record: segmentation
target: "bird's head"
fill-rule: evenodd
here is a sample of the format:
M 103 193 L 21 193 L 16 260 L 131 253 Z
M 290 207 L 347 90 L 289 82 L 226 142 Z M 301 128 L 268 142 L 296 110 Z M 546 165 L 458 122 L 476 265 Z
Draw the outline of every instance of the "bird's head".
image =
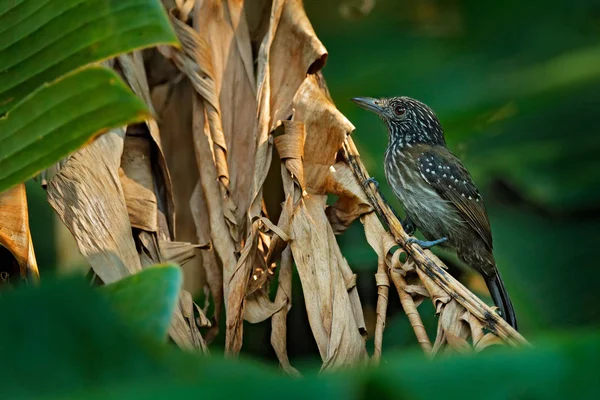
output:
M 396 143 L 406 147 L 415 144 L 445 145 L 445 141 L 443 131 L 440 122 L 432 109 L 425 104 L 412 98 L 404 97 L 380 98 L 382 99 L 368 98 L 357 98 L 351 99 L 356 103 L 363 108 L 376 113 L 385 122 L 387 126 L 390 138 L 390 143 Z

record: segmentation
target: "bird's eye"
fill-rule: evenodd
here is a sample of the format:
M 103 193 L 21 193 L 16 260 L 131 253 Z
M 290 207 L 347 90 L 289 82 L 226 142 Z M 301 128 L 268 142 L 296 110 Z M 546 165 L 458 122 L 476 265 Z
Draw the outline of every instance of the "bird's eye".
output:
M 406 111 L 405 108 L 404 108 L 400 106 L 396 106 L 394 109 L 394 112 L 396 116 L 402 116 L 404 115 Z

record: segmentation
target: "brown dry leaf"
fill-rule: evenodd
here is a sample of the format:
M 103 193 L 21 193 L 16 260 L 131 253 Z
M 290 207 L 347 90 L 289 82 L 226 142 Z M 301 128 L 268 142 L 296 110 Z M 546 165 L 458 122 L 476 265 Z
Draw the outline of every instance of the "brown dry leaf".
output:
M 212 241 L 211 234 L 210 216 L 206 202 L 206 197 L 199 181 L 190 199 L 190 206 L 198 237 L 199 242 L 209 241 L 212 245 L 210 250 L 201 251 L 201 257 L 202 265 L 206 275 L 206 281 L 211 294 L 213 304 L 214 304 L 213 326 L 207 335 L 206 341 L 210 342 L 218 332 L 222 306 L 224 301 L 223 269 L 219 260 Z M 228 258 L 234 255 L 228 253 Z M 221 228 L 225 229 L 224 223 Z
M 289 227 L 279 225 L 292 239 L 290 246 L 301 279 L 309 321 L 323 361 L 322 369 L 326 370 L 356 363 L 366 359 L 365 341 L 362 335 L 365 325 L 359 300 L 358 311 L 354 301 L 354 277 L 340 251 L 333 231 L 325 213 L 326 195 L 314 193 L 311 187 L 322 187 L 326 174 L 313 174 L 311 182 L 301 169 L 302 165 L 326 165 L 325 171 L 335 163 L 335 156 L 347 134 L 353 127 L 330 102 L 318 86 L 314 77 L 309 75 L 295 96 L 293 121 L 284 123 L 286 133 L 276 141 L 279 154 L 283 157 L 282 176 L 286 197 L 280 221 L 289 221 Z M 300 183 L 303 175 L 310 193 L 306 193 Z
M 428 295 L 427 291 L 422 286 L 411 280 L 411 285 L 408 285 L 406 280 L 410 275 L 404 270 L 399 258 L 403 250 L 401 249 L 396 250 L 393 256 L 389 258 L 389 253 L 397 244 L 389 232 L 385 231 L 375 212 L 371 212 L 361 217 L 364 227 L 367 240 L 378 256 L 379 261 L 378 272 L 376 275 L 377 281 L 382 281 L 380 274 L 384 273 L 390 277 L 395 286 L 399 296 L 401 304 L 413 328 L 418 342 L 423 350 L 428 354 L 431 350 L 432 346 L 428 335 L 417 309 L 423 298 Z M 383 313 L 383 303 L 387 304 L 387 298 L 384 300 L 381 295 L 378 299 L 378 313 Z M 374 356 L 374 360 L 377 362 L 380 355 L 380 347 Z M 376 341 L 381 342 L 382 338 L 376 335 Z M 382 262 L 385 267 L 384 271 L 380 271 Z M 381 291 L 379 287 L 377 291 Z
M 179 242 L 159 240 L 159 245 L 160 251 L 166 261 L 172 262 L 181 266 L 195 259 L 196 255 L 196 249 L 206 249 L 210 247 L 210 245 L 197 245 L 187 242 Z
M 473 350 L 467 341 L 471 333 L 468 325 L 460 318 L 464 314 L 465 310 L 456 300 L 452 300 L 443 306 L 440 312 L 437 335 L 433 348 L 434 355 L 447 343 L 451 349 L 457 350 L 461 352 Z
M 452 300 L 451 296 L 431 280 L 421 269 L 417 268 L 416 270 L 421 281 L 429 293 L 435 308 L 437 315 L 441 312 L 442 308 Z
M 291 248 L 303 288 L 309 321 L 323 361 L 322 369 L 328 369 L 357 363 L 366 356 L 365 342 L 360 332 L 341 271 L 339 248 L 332 230 L 326 219 L 325 210 L 326 196 L 310 195 L 301 200 L 293 212 L 291 231 L 294 239 L 291 243 Z
M 502 340 L 497 336 L 492 333 L 488 333 L 484 334 L 484 326 L 482 322 L 467 311 L 460 317 L 464 321 L 470 326 L 472 342 L 476 352 L 484 349 L 489 346 L 499 344 L 497 345 L 503 344 Z
M 143 266 L 160 263 L 167 260 L 159 244 L 173 240 L 175 218 L 170 176 L 162 149 L 158 126 L 154 120 L 148 120 L 145 127 L 141 125 L 130 126 L 127 132 L 121 163 L 124 178 L 122 182 L 125 189 L 127 203 L 132 224 L 132 226 L 142 230 L 135 235 Z M 180 307 L 175 312 L 169 333 L 179 346 L 189 348 L 201 348 L 206 351 L 206 346 L 196 324 L 196 319 L 191 315 L 186 316 Z M 119 57 L 119 64 L 126 80 L 135 92 L 151 106 L 151 99 L 143 62 L 140 52 L 135 52 L 131 57 L 124 55 Z M 133 196 L 127 198 L 127 192 L 132 192 Z M 147 201 L 139 203 L 140 198 Z M 186 296 L 185 290 L 180 296 Z
M 175 208 L 175 240 L 193 243 L 198 243 L 202 246 L 209 245 L 211 241 L 209 224 L 203 222 L 208 220 L 208 214 L 192 214 L 191 204 L 199 204 L 192 197 L 199 180 L 192 130 L 192 96 L 193 90 L 187 80 L 174 77 L 170 80 L 153 88 L 152 97 L 158 117 L 159 126 L 163 148 L 168 167 L 173 178 L 173 192 Z M 183 266 L 184 276 L 184 288 L 193 293 L 198 293 L 206 282 L 210 287 L 214 298 L 219 300 L 222 296 L 222 273 L 220 268 L 217 264 L 213 253 L 214 265 L 206 270 L 217 270 L 216 274 L 211 275 L 214 281 L 208 281 L 205 275 L 204 261 L 210 258 L 205 251 L 195 250 L 196 257 L 188 262 Z M 149 71 L 156 71 L 160 66 L 159 62 L 163 57 L 152 57 Z M 197 230 L 195 222 L 196 215 L 200 222 Z M 220 312 L 220 302 L 215 312 Z M 215 321 L 219 320 L 215 315 Z
M 29 219 L 25 185 L 22 183 L 0 193 L 0 220 L 2 224 L 0 228 L 0 285 L 25 280 L 34 283 L 40 279 L 34 250 L 29 228 Z
M 62 221 L 73 235 L 80 251 L 88 260 L 97 276 L 105 283 L 110 283 L 141 270 L 141 265 L 131 233 L 131 226 L 118 171 L 124 142 L 125 130 L 121 128 L 107 132 L 90 144 L 72 155 L 61 170 L 49 181 L 47 190 L 48 200 Z
M 217 179 L 217 172 L 212 160 L 209 137 L 210 132 L 201 101 L 195 95 L 194 100 L 195 111 L 193 117 L 193 122 L 196 154 L 201 180 L 201 192 L 204 196 L 207 212 L 203 215 L 208 215 L 209 219 L 212 242 L 223 266 L 223 290 L 226 308 L 227 328 L 227 333 L 230 339 L 226 343 L 230 343 L 233 339 L 231 332 L 236 332 L 240 340 L 238 344 L 241 346 L 241 332 L 237 330 L 242 328 L 241 322 L 234 315 L 242 317 L 241 304 L 245 295 L 245 291 L 239 290 L 231 291 L 231 280 L 236 269 L 237 260 L 236 253 L 237 246 L 230 233 L 229 227 L 223 215 L 222 198 Z M 207 224 L 206 220 L 199 220 L 196 224 Z M 249 269 L 247 272 L 246 283 L 250 273 Z
M 236 282 L 232 282 L 237 262 L 236 252 L 239 248 L 239 230 L 234 213 L 235 209 L 229 190 L 230 179 L 227 162 L 227 146 L 222 127 L 218 92 L 210 47 L 207 40 L 181 20 L 186 18 L 176 9 L 171 9 L 171 21 L 183 46 L 182 50 L 171 48 L 162 48 L 163 54 L 174 61 L 178 68 L 187 76 L 197 93 L 193 95 L 192 121 L 194 142 L 201 184 L 197 191 L 204 199 L 207 213 L 201 215 L 209 217 L 212 242 L 223 266 L 223 285 L 227 319 L 226 348 L 235 354 L 241 346 L 241 336 L 243 308 L 245 293 L 244 280 L 247 284 L 250 271 L 243 270 L 236 278 Z M 201 6 L 197 10 L 197 24 L 202 18 L 203 12 L 212 11 Z M 202 3 L 205 7 L 219 8 L 221 3 L 211 2 Z M 206 224 L 207 220 L 201 220 L 195 216 L 196 222 Z
M 134 237 L 143 267 L 149 266 L 167 261 L 159 242 L 169 242 L 171 238 L 169 226 L 164 214 L 157 205 L 169 203 L 163 198 L 171 193 L 165 189 L 164 183 L 170 178 L 161 175 L 162 170 L 157 170 L 152 167 L 158 164 L 155 156 L 159 154 L 156 143 L 147 132 L 136 130 L 135 127 L 130 127 L 126 136 L 123 154 L 121 159 L 122 183 L 125 194 L 132 191 L 135 195 L 144 194 L 150 201 L 140 202 L 137 197 L 129 198 L 125 195 L 130 217 L 137 217 L 139 221 L 131 220 L 133 226 L 140 231 L 134 231 Z M 199 348 L 206 351 L 206 346 L 197 326 L 193 314 L 186 316 L 182 307 L 184 303 L 180 301 L 180 308 L 176 309 L 173 318 L 169 331 L 170 336 L 180 347 L 192 349 Z M 185 290 L 180 296 L 187 296 Z
M 194 25 L 199 34 L 209 46 L 215 90 L 219 97 L 221 123 L 227 149 L 227 162 L 229 170 L 231 196 L 237 208 L 235 213 L 236 223 L 243 229 L 246 223 L 246 215 L 251 199 L 251 190 L 254 172 L 254 157 L 256 142 L 255 133 L 257 102 L 251 44 L 243 8 L 245 2 L 207 0 L 196 10 Z
M 175 228 L 175 207 L 173 197 L 171 179 L 165 156 L 163 152 L 159 128 L 157 122 L 153 119 L 149 119 L 145 123 L 152 143 L 151 146 L 155 155 L 152 166 L 156 171 L 153 175 L 157 178 L 162 200 L 159 207 L 162 214 L 160 217 L 166 234 L 173 240 Z M 119 55 L 118 62 L 121 71 L 125 79 L 136 95 L 142 98 L 153 114 L 155 113 L 149 87 L 142 56 L 140 51 L 135 51 L 131 55 L 127 54 Z M 142 136 L 146 136 L 146 130 L 140 129 Z M 123 154 L 127 156 L 129 150 L 125 149 Z M 142 183 L 147 187 L 149 185 Z
M 282 368 L 291 375 L 299 375 L 299 372 L 291 366 L 287 353 L 287 325 L 286 321 L 288 312 L 291 308 L 292 294 L 292 272 L 293 262 L 291 249 L 288 245 L 282 254 L 278 281 L 279 283 L 275 303 L 281 302 L 285 305 L 272 316 L 272 321 L 271 344 L 276 353 Z
M 486 333 L 480 340 L 476 342 L 474 342 L 474 346 L 476 351 L 481 351 L 490 346 L 495 345 L 503 345 L 504 343 L 500 338 L 492 333 Z
M 176 7 L 170 10 L 170 20 L 182 45 L 182 49 L 168 48 L 160 48 L 164 55 L 173 60 L 176 66 L 189 78 L 190 82 L 199 95 L 208 121 L 207 127 L 212 159 L 215 167 L 221 195 L 228 200 L 227 205 L 232 212 L 234 208 L 229 198 L 230 182 L 227 160 L 227 146 L 221 122 L 220 107 L 218 96 L 218 89 L 214 71 L 212 57 L 208 41 L 192 28 L 185 23 L 186 17 Z M 207 1 L 202 4 L 210 8 L 220 7 L 221 2 Z M 196 21 L 201 23 L 203 7 L 198 7 Z M 230 219 L 229 224 L 235 225 L 235 221 Z
M 323 47 L 316 37 L 304 13 L 301 2 L 275 0 L 272 5 L 268 29 L 262 41 L 257 58 L 257 87 L 258 123 L 253 135 L 256 145 L 254 161 L 254 170 L 247 214 L 247 219 L 252 223 L 235 270 L 228 282 L 230 291 L 227 297 L 227 327 L 226 346 L 229 352 L 236 354 L 241 347 L 242 322 L 241 318 L 244 314 L 244 301 L 250 275 L 256 260 L 263 259 L 265 255 L 259 253 L 257 248 L 260 219 L 262 215 L 262 197 L 263 187 L 271 161 L 272 153 L 272 143 L 270 133 L 275 129 L 279 120 L 288 117 L 291 113 L 292 100 L 298 88 L 313 65 L 326 54 Z M 239 9 L 231 7 L 233 2 L 227 2 L 233 23 L 239 23 L 238 32 L 235 36 L 238 49 L 247 71 L 249 71 L 247 59 L 249 38 L 246 34 L 246 24 L 241 22 Z M 265 315 L 277 307 L 270 306 L 260 313 Z M 315 70 L 323 65 L 314 65 Z

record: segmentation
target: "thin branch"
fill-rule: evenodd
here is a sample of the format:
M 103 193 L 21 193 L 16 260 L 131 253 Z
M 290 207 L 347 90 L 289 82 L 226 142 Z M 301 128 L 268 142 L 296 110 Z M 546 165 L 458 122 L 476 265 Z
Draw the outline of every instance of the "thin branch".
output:
M 521 335 L 488 306 L 448 273 L 442 263 L 429 257 L 419 245 L 405 242 L 409 237 L 403 229 L 399 221 L 389 206 L 376 189 L 375 184 L 369 183 L 365 188 L 365 192 L 370 202 L 378 215 L 388 227 L 390 232 L 398 244 L 402 246 L 415 262 L 417 267 L 421 270 L 468 311 L 483 322 L 486 328 L 509 344 L 514 346 L 528 344 L 527 340 Z M 359 154 L 350 136 L 348 137 L 343 148 L 344 156 L 359 182 L 366 182 L 370 177 L 360 158 Z

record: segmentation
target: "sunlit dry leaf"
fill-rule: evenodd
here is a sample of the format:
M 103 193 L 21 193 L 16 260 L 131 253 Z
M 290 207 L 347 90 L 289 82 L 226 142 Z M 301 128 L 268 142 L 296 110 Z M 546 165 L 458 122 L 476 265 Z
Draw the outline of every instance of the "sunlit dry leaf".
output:
M 175 8 L 170 10 L 170 20 L 182 45 L 182 49 L 168 48 L 160 48 L 164 55 L 173 60 L 175 64 L 188 78 L 200 97 L 198 99 L 204 107 L 208 125 L 207 125 L 211 154 L 217 173 L 217 178 L 220 183 L 220 189 L 222 196 L 228 198 L 230 181 L 227 160 L 227 146 L 222 127 L 217 85 L 214 74 L 213 61 L 207 41 L 183 21 L 179 19 L 180 11 Z M 205 5 L 219 5 L 208 0 Z M 233 219 L 230 223 L 234 223 Z
M 312 192 L 311 185 L 322 188 L 325 174 L 313 174 L 314 183 L 298 170 L 302 164 L 290 160 L 304 160 L 304 165 L 319 164 L 331 166 L 335 163 L 335 156 L 349 130 L 353 128 L 320 91 L 313 78 L 309 76 L 294 99 L 294 114 L 292 122 L 286 123 L 284 136 L 290 133 L 290 139 L 278 138 L 278 152 L 285 157 L 282 167 L 282 175 L 286 197 L 282 213 L 291 215 L 290 223 L 291 249 L 301 279 L 309 321 L 323 361 L 322 370 L 336 368 L 365 360 L 365 343 L 361 334 L 365 326 L 361 306 L 358 312 L 353 304 L 354 276 L 340 252 L 332 229 L 325 214 L 326 196 Z M 295 177 L 305 176 L 308 193 L 304 191 Z M 328 114 L 329 118 L 322 119 L 323 114 Z M 289 145 L 295 139 L 297 145 Z M 304 141 L 304 148 L 298 145 Z M 303 129 L 306 135 L 300 134 Z
M 466 339 L 470 337 L 470 330 L 468 324 L 465 323 L 461 317 L 466 310 L 455 300 L 451 300 L 441 308 L 440 315 L 438 322 L 438 331 L 436 339 L 433 349 L 434 353 L 439 352 L 443 345 L 446 343 L 453 349 L 460 351 L 472 350 Z
M 503 341 L 497 336 L 492 333 L 486 333 L 479 341 L 475 342 L 475 350 L 477 351 L 481 351 L 490 346 L 495 345 L 502 345 Z
M 481 340 L 484 335 L 484 326 L 480 320 L 475 317 L 466 310 L 461 317 L 462 320 L 466 322 L 469 326 L 471 331 L 471 336 L 473 344 L 475 344 Z
M 430 294 L 433 303 L 436 310 L 436 313 L 440 313 L 443 307 L 451 301 L 451 296 L 431 280 L 421 269 L 417 269 L 418 274 L 425 287 Z
M 118 173 L 125 134 L 124 129 L 115 129 L 102 135 L 89 145 L 73 154 L 59 172 L 48 184 L 47 193 L 49 202 L 74 237 L 81 253 L 87 258 L 98 277 L 105 283 L 110 283 L 141 270 L 141 265 L 131 233 L 131 226 Z
M 212 72 L 216 91 L 219 95 L 220 117 L 227 150 L 227 161 L 229 173 L 231 195 L 236 206 L 235 216 L 237 224 L 242 228 L 246 225 L 246 215 L 251 199 L 251 190 L 254 168 L 254 157 L 256 142 L 255 136 L 257 103 L 253 61 L 250 38 L 243 8 L 245 2 L 235 1 L 206 0 L 197 10 L 194 25 L 199 34 L 208 45 L 213 68 Z
M 284 300 L 274 302 L 270 301 L 268 292 L 265 287 L 264 287 L 247 296 L 248 297 L 244 311 L 244 319 L 252 323 L 258 323 L 264 321 L 280 310 L 286 304 Z
M 205 248 L 205 249 L 210 247 L 210 245 L 196 245 L 186 242 L 179 242 L 159 240 L 159 246 L 161 253 L 166 261 L 182 266 L 192 260 L 196 257 L 195 249 Z
M 365 344 L 355 320 L 348 293 L 342 276 L 337 244 L 333 232 L 324 215 L 326 196 L 310 196 L 300 201 L 294 212 L 291 227 L 295 240 L 290 243 L 302 284 L 309 321 L 323 361 L 323 369 L 333 368 L 356 363 L 366 356 Z
M 28 280 L 34 283 L 40 279 L 34 250 L 29 228 L 29 219 L 25 185 L 22 183 L 0 193 L 0 221 L 2 221 L 0 228 L 0 285 L 12 282 L 16 283 L 21 280 Z

